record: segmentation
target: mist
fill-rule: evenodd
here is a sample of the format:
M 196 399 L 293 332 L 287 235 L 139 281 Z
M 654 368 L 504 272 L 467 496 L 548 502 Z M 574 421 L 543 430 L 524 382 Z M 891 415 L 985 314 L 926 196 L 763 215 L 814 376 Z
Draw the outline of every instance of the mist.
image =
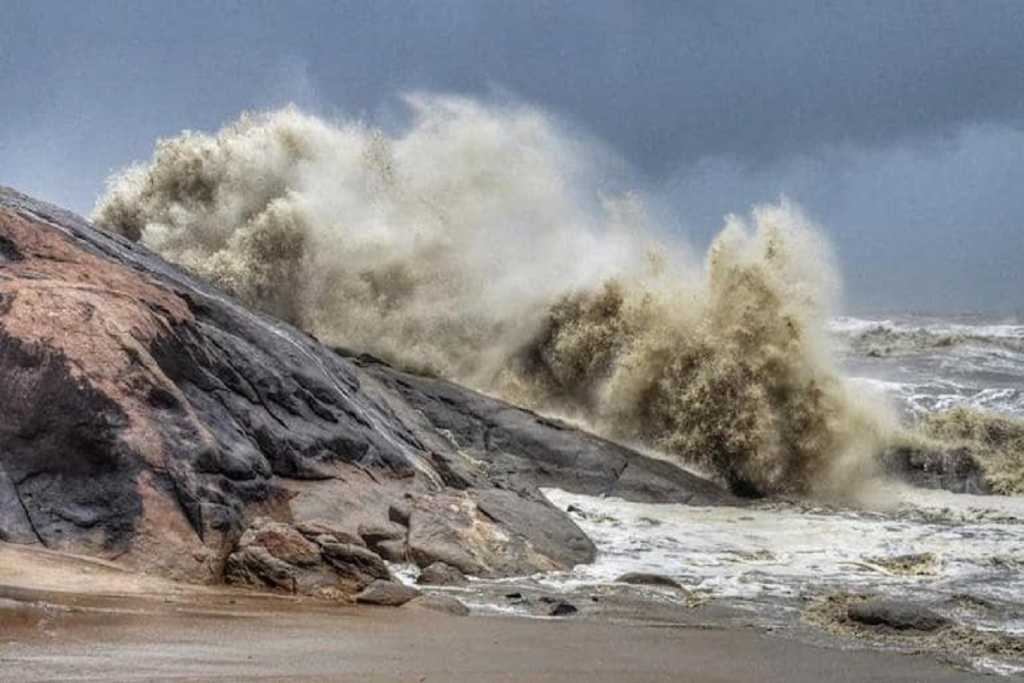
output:
M 116 173 L 93 216 L 97 224 L 139 241 L 258 308 L 291 322 L 333 345 L 371 353 L 407 369 L 443 376 L 545 413 L 564 415 L 612 438 L 668 452 L 721 478 L 734 489 L 757 493 L 847 490 L 865 479 L 875 455 L 894 431 L 883 404 L 859 401 L 832 361 L 825 330 L 841 289 L 831 249 L 820 231 L 788 200 L 759 207 L 748 217 L 728 216 L 707 253 L 698 255 L 653 223 L 641 193 L 607 194 L 601 170 L 608 153 L 595 143 L 575 137 L 547 113 L 530 107 L 490 105 L 465 98 L 421 93 L 407 97 L 410 125 L 391 134 L 356 121 L 327 121 L 292 108 L 246 115 L 214 134 L 190 132 L 159 141 L 151 161 Z

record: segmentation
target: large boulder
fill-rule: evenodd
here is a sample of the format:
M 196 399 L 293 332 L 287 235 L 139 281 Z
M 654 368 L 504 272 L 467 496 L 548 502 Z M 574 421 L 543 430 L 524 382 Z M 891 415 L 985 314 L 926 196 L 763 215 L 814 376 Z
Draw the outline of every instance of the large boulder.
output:
M 355 597 L 357 603 L 383 606 L 401 606 L 417 598 L 421 595 L 417 589 L 392 581 L 376 580 Z
M 374 546 L 392 558 L 414 557 L 421 565 L 441 560 L 472 573 L 507 576 L 592 560 L 593 547 L 568 516 L 545 501 L 540 487 L 647 501 L 716 504 L 735 500 L 719 488 L 672 465 L 447 382 L 406 374 L 370 358 L 339 354 L 291 326 L 252 311 L 134 243 L 99 230 L 77 216 L 0 187 L 0 539 L 117 560 L 125 566 L 192 581 L 236 580 L 302 591 L 338 581 L 340 566 L 353 587 L 386 575 Z M 288 530 L 253 521 L 258 517 L 287 524 Z
M 454 597 L 440 594 L 426 594 L 415 598 L 405 604 L 406 608 L 419 609 L 423 609 L 447 614 L 453 616 L 468 616 L 471 610 L 463 603 Z
M 456 567 L 452 566 L 440 561 L 436 561 L 423 568 L 417 578 L 416 582 L 422 585 L 445 586 L 456 586 L 465 584 L 467 580 L 463 572 Z
M 288 592 L 333 597 L 345 597 L 362 590 L 379 580 L 392 580 L 391 574 L 383 560 L 367 548 L 338 542 L 335 537 L 323 534 L 310 541 L 294 526 L 260 517 L 255 519 L 242 536 L 233 552 L 228 556 L 225 566 L 225 579 L 229 583 L 251 587 L 276 589 Z

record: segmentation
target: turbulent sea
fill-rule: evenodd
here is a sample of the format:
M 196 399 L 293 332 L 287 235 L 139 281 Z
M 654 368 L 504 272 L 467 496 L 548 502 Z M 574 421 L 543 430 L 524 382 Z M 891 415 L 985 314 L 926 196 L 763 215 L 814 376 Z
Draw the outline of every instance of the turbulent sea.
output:
M 698 507 L 644 504 L 581 496 L 554 489 L 545 493 L 556 506 L 572 510 L 575 520 L 600 548 L 597 562 L 564 574 L 536 578 L 545 586 L 566 591 L 607 583 L 629 570 L 668 575 L 698 595 L 721 600 L 749 611 L 755 623 L 781 627 L 800 619 L 807 606 L 835 594 L 881 595 L 923 602 L 962 625 L 984 633 L 1024 637 L 1024 497 L 964 495 L 894 485 L 878 494 L 887 503 L 875 510 L 800 501 L 777 501 L 745 507 Z M 925 414 L 962 405 L 1024 417 L 1024 325 L 1016 318 L 893 316 L 874 318 L 836 318 L 830 326 L 844 366 L 863 389 L 893 403 L 909 422 Z M 1020 657 L 973 652 L 965 660 L 976 669 L 1008 675 L 1024 672 Z
M 292 108 L 243 116 L 214 134 L 188 132 L 159 142 L 151 160 L 116 173 L 92 216 L 99 226 L 145 245 L 256 308 L 296 325 L 328 344 L 368 352 L 403 368 L 440 376 L 684 464 L 759 502 L 718 508 L 639 504 L 547 490 L 551 502 L 568 511 L 598 546 L 597 562 L 568 572 L 521 579 L 525 586 L 577 595 L 631 570 L 670 575 L 698 598 L 726 603 L 763 625 L 793 628 L 828 612 L 828 598 L 882 594 L 926 602 L 958 625 L 929 648 L 936 653 L 959 649 L 972 667 L 1004 673 L 1024 670 L 1024 496 L 972 496 L 918 489 L 874 478 L 877 461 L 909 434 L 948 453 L 965 446 L 965 424 L 988 486 L 1003 493 L 1024 492 L 1024 427 L 990 415 L 1024 418 L 1024 321 L 1020 318 L 894 314 L 869 318 L 835 317 L 842 281 L 825 234 L 790 201 L 754 207 L 748 216 L 728 216 L 704 255 L 689 248 L 674 225 L 661 225 L 643 193 L 608 191 L 607 152 L 533 107 L 492 105 L 457 97 L 422 94 L 408 98 L 409 122 L 395 130 L 376 130 L 362 121 L 322 119 Z M 523 610 L 501 602 L 503 588 L 475 582 L 463 597 L 480 609 Z M 1013 438 L 1005 445 L 983 443 L 995 429 Z
M 995 411 L 1024 418 L 1024 320 L 1017 316 L 998 316 L 966 315 L 943 317 L 904 314 L 873 318 L 842 317 L 832 320 L 831 329 L 848 372 L 867 388 L 878 390 L 890 398 L 898 409 L 908 416 L 916 416 L 960 406 Z

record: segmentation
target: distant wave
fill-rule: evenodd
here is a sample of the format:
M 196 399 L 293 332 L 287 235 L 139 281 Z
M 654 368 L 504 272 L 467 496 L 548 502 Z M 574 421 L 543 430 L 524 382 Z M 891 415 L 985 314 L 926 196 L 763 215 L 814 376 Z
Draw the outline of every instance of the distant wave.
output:
M 1024 324 L 969 324 L 938 321 L 916 321 L 896 322 L 890 319 L 874 320 L 851 317 L 838 317 L 829 322 L 829 330 L 855 351 L 882 356 L 914 353 L 957 346 L 975 345 L 1005 349 L 1012 352 L 1024 354 Z

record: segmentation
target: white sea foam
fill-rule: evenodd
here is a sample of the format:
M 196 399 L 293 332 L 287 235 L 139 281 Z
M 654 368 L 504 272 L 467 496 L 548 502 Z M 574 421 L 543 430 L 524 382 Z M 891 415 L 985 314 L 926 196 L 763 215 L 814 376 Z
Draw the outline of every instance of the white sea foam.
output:
M 905 506 L 885 511 L 861 511 L 776 505 L 752 507 L 697 507 L 682 505 L 632 503 L 618 499 L 583 496 L 555 489 L 544 490 L 549 500 L 563 510 L 573 505 L 575 522 L 593 539 L 599 551 L 596 562 L 550 578 L 555 583 L 608 583 L 627 571 L 653 572 L 673 577 L 689 589 L 758 604 L 836 592 L 876 592 L 918 600 L 943 599 L 962 592 L 1005 604 L 1024 606 L 1024 587 L 1018 579 L 1024 566 L 1024 498 L 958 495 L 901 488 L 892 492 Z M 906 555 L 932 557 L 917 569 L 901 573 L 886 562 Z M 1024 621 L 1014 618 L 996 622 L 977 620 L 976 626 L 1024 634 Z

